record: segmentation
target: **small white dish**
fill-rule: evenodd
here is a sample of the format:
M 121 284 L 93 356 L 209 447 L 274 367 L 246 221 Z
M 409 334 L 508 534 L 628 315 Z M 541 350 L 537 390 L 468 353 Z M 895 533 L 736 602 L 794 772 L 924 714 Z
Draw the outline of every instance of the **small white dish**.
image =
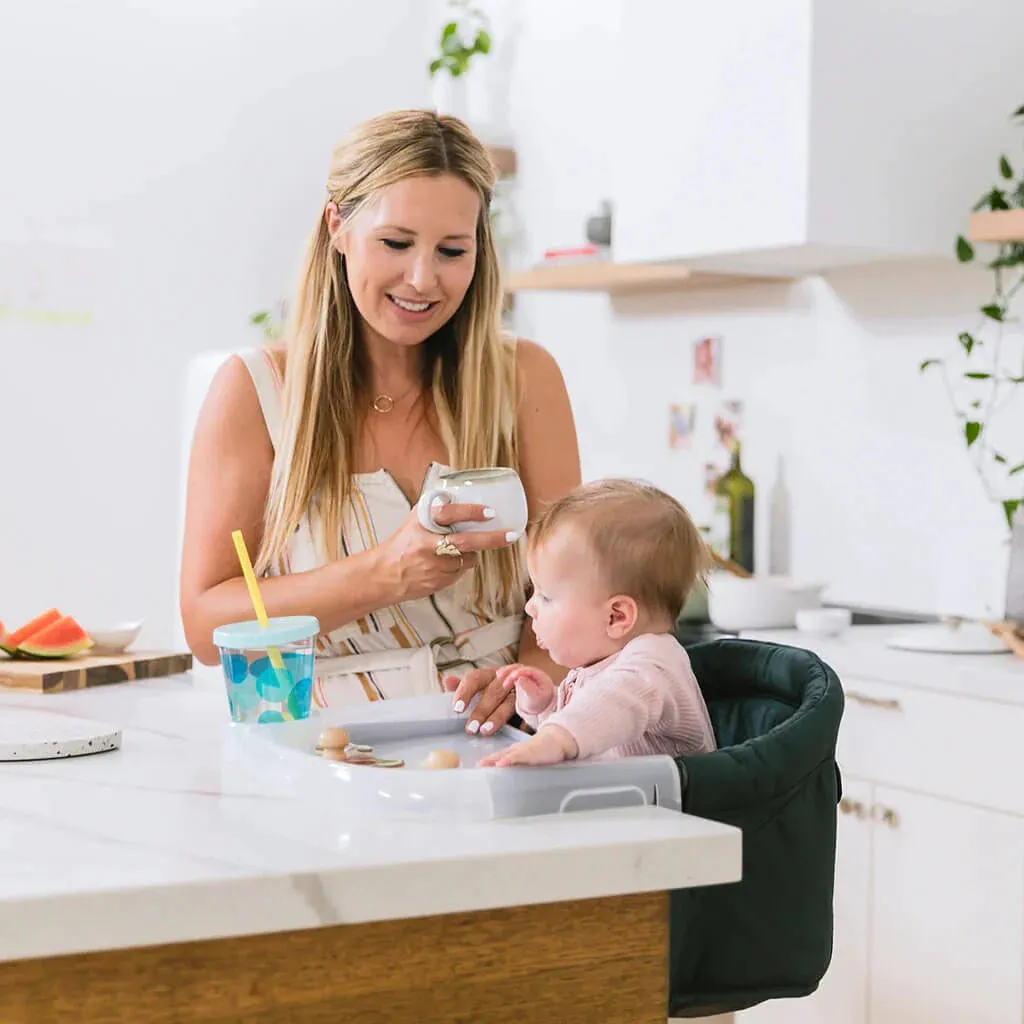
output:
M 137 638 L 143 625 L 142 621 L 117 624 L 106 628 L 94 629 L 83 627 L 85 631 L 93 641 L 94 645 L 87 653 L 91 655 L 101 655 L 123 653 Z
M 808 608 L 797 610 L 795 614 L 795 623 L 798 630 L 804 633 L 820 636 L 835 636 L 840 634 L 852 624 L 852 611 L 847 608 L 820 608 Z

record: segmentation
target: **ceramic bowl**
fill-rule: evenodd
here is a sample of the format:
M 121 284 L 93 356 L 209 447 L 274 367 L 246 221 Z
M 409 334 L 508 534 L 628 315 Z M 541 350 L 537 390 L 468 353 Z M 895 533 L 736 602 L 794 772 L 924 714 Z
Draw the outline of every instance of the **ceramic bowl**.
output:
M 852 616 L 851 610 L 846 608 L 807 608 L 798 610 L 795 614 L 795 623 L 798 630 L 804 633 L 820 636 L 837 636 L 851 625 Z
M 783 576 L 755 576 L 751 578 L 741 578 L 725 573 L 717 573 L 709 582 L 709 614 L 712 623 L 722 629 L 737 632 L 746 630 L 792 628 L 795 624 L 795 616 L 798 610 L 820 606 L 824 584 L 799 582 Z
M 92 629 L 87 626 L 83 627 L 93 641 L 94 647 L 90 649 L 88 653 L 98 655 L 122 653 L 137 639 L 143 625 L 142 621 L 116 624 L 108 627 Z

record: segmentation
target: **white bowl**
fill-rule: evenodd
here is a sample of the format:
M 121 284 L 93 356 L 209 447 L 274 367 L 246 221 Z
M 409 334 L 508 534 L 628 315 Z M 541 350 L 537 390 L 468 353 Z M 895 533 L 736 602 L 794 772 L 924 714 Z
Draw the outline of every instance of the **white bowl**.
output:
M 804 583 L 782 576 L 755 576 L 751 578 L 741 578 L 727 573 L 716 573 L 709 581 L 709 616 L 712 623 L 722 629 L 737 632 L 747 630 L 793 628 L 798 609 L 819 607 L 824 584 Z
M 835 636 L 840 634 L 852 624 L 852 613 L 850 609 L 844 608 L 807 608 L 798 610 L 795 615 L 795 623 L 798 630 L 804 633 L 819 636 Z
M 93 641 L 94 646 L 89 650 L 88 654 L 114 654 L 123 652 L 136 640 L 143 625 L 142 621 L 117 624 L 109 627 L 94 629 L 83 626 L 85 631 Z

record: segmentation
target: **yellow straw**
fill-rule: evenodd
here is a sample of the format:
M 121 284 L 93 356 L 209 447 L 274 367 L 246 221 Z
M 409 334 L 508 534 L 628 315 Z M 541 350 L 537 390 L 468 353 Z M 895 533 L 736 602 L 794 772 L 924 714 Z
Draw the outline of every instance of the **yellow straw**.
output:
M 241 530 L 236 530 L 231 534 L 249 593 L 250 599 L 260 626 L 264 629 L 269 629 L 269 620 L 258 587 L 257 581 Z M 280 674 L 287 671 L 280 652 L 275 646 L 268 646 L 268 654 L 272 665 Z

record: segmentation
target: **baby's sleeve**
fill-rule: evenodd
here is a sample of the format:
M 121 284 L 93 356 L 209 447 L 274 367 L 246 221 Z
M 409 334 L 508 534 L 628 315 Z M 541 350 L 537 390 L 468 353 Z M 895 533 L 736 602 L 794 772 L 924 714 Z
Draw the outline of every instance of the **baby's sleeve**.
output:
M 637 743 L 662 716 L 666 704 L 668 681 L 664 672 L 657 666 L 643 659 L 611 667 L 595 676 L 574 692 L 568 704 L 543 718 L 541 725 L 557 725 L 570 732 L 578 747 L 577 757 L 581 759 L 596 756 L 614 747 Z

